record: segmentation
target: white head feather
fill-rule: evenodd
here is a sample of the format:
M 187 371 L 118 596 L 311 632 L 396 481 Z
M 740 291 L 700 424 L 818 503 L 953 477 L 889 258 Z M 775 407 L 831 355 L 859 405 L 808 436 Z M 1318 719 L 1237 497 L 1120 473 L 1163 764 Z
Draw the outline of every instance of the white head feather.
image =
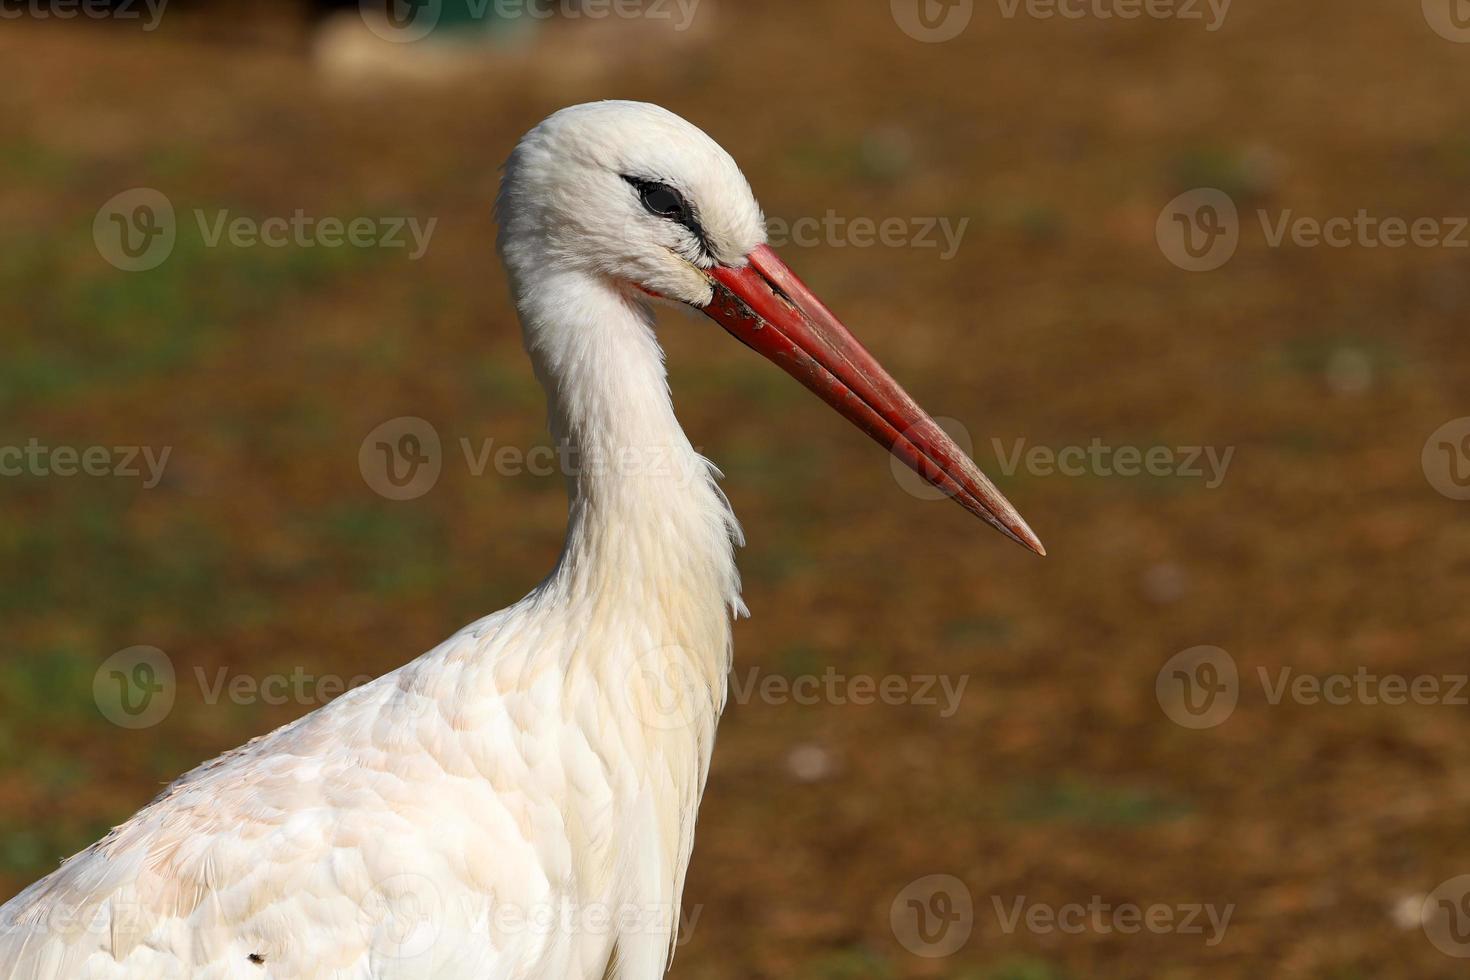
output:
M 606 101 L 567 108 L 552 115 L 525 136 L 508 160 L 498 206 L 501 251 L 518 288 L 562 272 L 595 273 L 696 307 L 709 303 L 712 293 L 710 281 L 698 271 L 718 263 L 740 267 L 751 250 L 765 242 L 765 220 L 748 183 L 732 157 L 700 129 L 657 105 L 623 101 Z M 692 210 L 703 233 L 703 241 L 682 224 L 651 213 L 641 200 L 633 180 L 658 181 L 678 191 Z

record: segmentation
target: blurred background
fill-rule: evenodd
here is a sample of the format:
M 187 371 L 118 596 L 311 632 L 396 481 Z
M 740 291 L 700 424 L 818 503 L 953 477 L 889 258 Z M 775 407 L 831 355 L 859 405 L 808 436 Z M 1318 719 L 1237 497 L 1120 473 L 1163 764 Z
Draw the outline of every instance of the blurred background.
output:
M 0 900 L 106 832 L 188 768 L 407 660 L 538 583 L 558 555 L 567 505 L 559 475 L 514 461 L 550 440 L 493 246 L 497 170 L 521 133 L 559 106 L 608 97 L 656 101 L 703 127 L 743 164 L 785 256 L 931 411 L 945 416 L 1050 547 L 1041 561 L 895 476 L 885 455 L 788 378 L 698 319 L 662 318 L 676 404 L 694 443 L 719 464 L 750 541 L 740 556 L 752 618 L 736 625 L 736 674 L 702 811 L 675 978 L 1253 978 L 1458 978 L 1470 957 L 1470 687 L 1470 502 L 1470 84 L 1470 9 L 1460 0 L 1263 3 L 1195 0 L 643 0 L 358 7 L 350 4 L 26 0 L 0 17 L 0 721 Z M 437 478 L 399 493 L 361 452 L 371 433 L 420 418 L 441 442 Z M 158 697 L 131 701 L 111 685 L 118 668 Z

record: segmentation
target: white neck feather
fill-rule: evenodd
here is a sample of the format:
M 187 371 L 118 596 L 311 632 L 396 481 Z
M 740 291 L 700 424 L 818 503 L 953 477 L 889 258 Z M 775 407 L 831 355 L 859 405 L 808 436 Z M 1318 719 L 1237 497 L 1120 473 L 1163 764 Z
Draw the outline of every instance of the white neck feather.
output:
M 642 615 L 680 603 L 719 608 L 723 620 L 743 612 L 733 550 L 742 541 L 738 524 L 715 480 L 718 471 L 694 450 L 674 415 L 663 359 L 649 307 L 605 280 L 580 273 L 560 273 L 520 287 L 517 298 L 531 359 L 548 396 L 551 431 L 572 465 L 567 475 L 570 515 L 566 543 L 556 569 L 542 590 L 563 600 L 601 603 L 627 598 Z M 670 624 L 681 633 L 688 624 Z
M 731 666 L 731 618 L 744 612 L 733 552 L 741 533 L 709 463 L 695 452 L 675 417 L 650 309 L 606 281 L 582 273 L 542 274 L 531 284 L 512 273 L 529 353 L 548 395 L 551 430 L 577 464 L 567 476 L 571 512 L 566 542 L 556 569 L 528 600 L 535 605 L 560 611 L 572 641 L 555 645 L 569 698 L 581 691 L 612 704 L 583 712 L 603 719 L 596 736 L 651 764 L 625 789 L 628 825 L 607 852 L 631 864 L 620 878 L 623 899 L 676 911 L 693 842 L 694 816 L 704 787 Z M 654 975 L 667 967 L 674 934 L 619 937 L 615 976 Z

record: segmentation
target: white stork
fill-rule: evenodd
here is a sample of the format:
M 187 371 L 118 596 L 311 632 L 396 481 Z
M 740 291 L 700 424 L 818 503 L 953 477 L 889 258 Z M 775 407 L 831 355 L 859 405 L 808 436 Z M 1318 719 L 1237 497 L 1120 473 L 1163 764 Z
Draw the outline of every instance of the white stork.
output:
M 650 299 L 692 306 L 791 374 L 964 507 L 1039 554 L 1045 551 L 1015 510 L 767 246 L 762 212 L 732 157 L 700 130 L 656 105 L 604 101 L 559 111 L 526 135 L 509 158 L 498 202 L 499 242 L 531 358 L 549 398 L 551 430 L 584 463 L 569 477 L 570 527 L 555 571 L 518 604 L 473 623 L 418 659 L 184 775 L 129 820 L 0 908 L 0 977 L 16 980 L 303 980 L 307 978 L 489 980 L 656 978 L 668 968 L 695 823 L 731 664 L 731 618 L 742 610 L 733 552 L 741 534 L 709 464 L 696 453 L 673 415 Z

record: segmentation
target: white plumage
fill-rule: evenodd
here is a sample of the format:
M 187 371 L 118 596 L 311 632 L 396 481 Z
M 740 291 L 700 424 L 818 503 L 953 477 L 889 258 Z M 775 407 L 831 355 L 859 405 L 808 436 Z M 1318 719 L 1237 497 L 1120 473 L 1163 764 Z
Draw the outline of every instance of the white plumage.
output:
M 710 311 L 730 292 L 763 303 L 797 290 L 744 286 L 764 242 L 763 216 L 733 159 L 699 130 L 657 106 L 609 101 L 560 111 L 523 138 L 508 163 L 498 206 L 501 246 L 531 357 L 549 396 L 551 428 L 582 463 L 568 479 L 571 502 L 567 542 L 554 572 L 521 602 L 467 627 L 417 660 L 183 776 L 126 823 L 0 908 L 0 976 L 12 980 L 258 980 L 262 978 L 545 980 L 658 977 L 668 965 L 698 806 L 726 693 L 731 617 L 742 610 L 733 553 L 740 532 L 708 464 L 694 451 L 674 417 L 648 294 Z M 962 503 L 1024 541 L 1031 534 L 964 457 L 944 460 Z M 863 413 L 893 393 L 883 389 L 860 405 L 832 401 L 898 454 L 949 451 L 926 430 L 896 441 Z M 754 347 L 770 339 L 782 310 L 761 319 L 738 302 L 715 318 Z M 838 374 L 853 364 L 824 349 L 815 355 Z M 863 363 L 854 389 L 882 381 Z M 928 422 L 879 404 L 897 422 Z
M 710 235 L 736 259 L 760 242 L 761 215 L 733 161 L 701 132 L 655 107 L 608 103 L 559 112 L 527 137 L 509 162 L 499 209 L 503 246 L 533 359 L 549 393 L 553 431 L 580 451 L 567 544 L 555 572 L 522 602 L 468 627 L 418 660 L 184 776 L 139 814 L 0 909 L 0 973 L 16 978 L 163 980 L 167 978 L 601 978 L 617 950 L 618 976 L 655 977 L 667 959 L 729 660 L 729 617 L 739 603 L 728 506 L 674 418 L 649 313 L 609 277 L 621 268 L 667 291 L 709 285 L 633 239 L 666 231 L 651 215 L 645 222 L 619 174 L 632 169 L 697 176 Z M 616 457 L 625 450 L 665 464 L 626 466 Z M 570 912 L 590 927 L 567 930 L 554 921 Z M 615 929 L 637 914 L 629 935 Z

